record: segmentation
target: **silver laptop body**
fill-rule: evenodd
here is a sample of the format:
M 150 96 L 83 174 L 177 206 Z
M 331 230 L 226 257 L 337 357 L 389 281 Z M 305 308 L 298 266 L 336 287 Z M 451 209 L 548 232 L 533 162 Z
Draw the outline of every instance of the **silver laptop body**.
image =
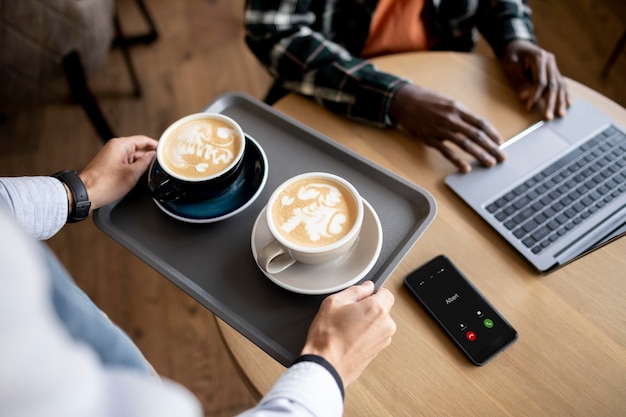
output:
M 488 169 L 475 164 L 469 174 L 452 174 L 446 178 L 445 183 L 527 259 L 539 271 L 546 272 L 561 266 L 623 235 L 626 231 L 626 129 L 586 101 L 579 99 L 570 108 L 566 116 L 549 122 L 540 122 L 505 143 L 507 158 L 505 162 Z

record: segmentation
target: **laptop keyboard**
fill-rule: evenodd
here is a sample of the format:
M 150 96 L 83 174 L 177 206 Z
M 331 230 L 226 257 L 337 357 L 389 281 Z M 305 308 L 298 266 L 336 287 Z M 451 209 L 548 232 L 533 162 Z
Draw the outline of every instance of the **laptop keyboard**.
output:
M 504 195 L 487 205 L 486 209 L 534 254 L 538 254 L 567 234 L 577 226 L 591 218 L 607 204 L 622 194 L 626 192 L 626 136 L 622 132 L 611 126 Z

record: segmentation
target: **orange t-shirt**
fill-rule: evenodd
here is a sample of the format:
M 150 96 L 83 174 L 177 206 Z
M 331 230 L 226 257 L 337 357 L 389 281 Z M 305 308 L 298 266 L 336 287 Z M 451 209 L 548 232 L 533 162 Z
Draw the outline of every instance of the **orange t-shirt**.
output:
M 386 54 L 413 51 L 428 50 L 433 41 L 429 38 L 423 18 L 424 4 L 426 0 L 380 0 L 377 5 L 371 22 L 369 35 L 361 55 L 366 58 Z

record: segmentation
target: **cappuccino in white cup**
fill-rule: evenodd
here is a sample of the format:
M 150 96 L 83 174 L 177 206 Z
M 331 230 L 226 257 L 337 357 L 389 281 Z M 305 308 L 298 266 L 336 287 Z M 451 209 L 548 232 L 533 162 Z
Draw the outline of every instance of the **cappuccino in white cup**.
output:
M 259 251 L 257 262 L 262 269 L 271 274 L 280 272 L 297 262 L 312 264 L 319 264 L 329 262 L 348 252 L 358 239 L 363 219 L 363 203 L 358 191 L 346 180 L 333 174 L 320 172 L 312 172 L 296 176 L 286 181 L 277 188 L 268 200 L 266 211 L 266 221 L 274 241 Z

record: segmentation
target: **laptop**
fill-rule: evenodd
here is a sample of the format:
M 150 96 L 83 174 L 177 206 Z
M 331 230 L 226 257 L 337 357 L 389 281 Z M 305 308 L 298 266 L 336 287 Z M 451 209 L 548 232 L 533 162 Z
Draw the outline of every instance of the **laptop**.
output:
M 537 123 L 506 142 L 502 147 L 507 152 L 507 161 L 492 168 L 484 168 L 475 163 L 471 172 L 467 174 L 456 173 L 447 177 L 444 182 L 539 271 L 546 273 L 562 266 L 626 234 L 626 129 L 588 102 L 580 99 L 573 103 L 565 117 L 546 122 Z

